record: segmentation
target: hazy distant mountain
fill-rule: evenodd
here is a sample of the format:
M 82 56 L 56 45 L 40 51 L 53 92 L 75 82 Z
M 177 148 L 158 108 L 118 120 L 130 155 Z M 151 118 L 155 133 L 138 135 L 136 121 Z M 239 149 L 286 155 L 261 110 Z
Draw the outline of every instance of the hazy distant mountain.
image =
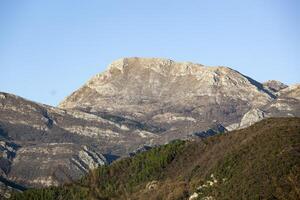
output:
M 54 185 L 75 180 L 85 174 L 90 170 L 121 156 L 127 156 L 131 152 L 158 144 L 163 144 L 175 139 L 190 139 L 210 136 L 229 130 L 244 128 L 267 117 L 300 117 L 300 86 L 296 85 L 288 87 L 279 82 L 273 81 L 262 84 L 232 69 L 225 67 L 209 67 L 188 62 L 180 63 L 165 59 L 149 58 L 125 58 L 113 62 L 105 72 L 97 75 L 63 101 L 57 108 L 37 103 L 6 93 L 0 93 L 0 126 L 1 146 L 1 173 L 6 179 L 25 186 L 43 186 Z M 11 143 L 13 147 L 8 148 Z

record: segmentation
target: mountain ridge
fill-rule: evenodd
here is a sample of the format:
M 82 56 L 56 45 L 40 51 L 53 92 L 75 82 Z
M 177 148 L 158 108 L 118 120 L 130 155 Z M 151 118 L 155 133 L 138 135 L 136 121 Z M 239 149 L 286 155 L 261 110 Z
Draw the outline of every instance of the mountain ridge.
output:
M 269 118 L 261 121 L 247 128 L 195 141 L 174 141 L 169 144 L 153 148 L 148 151 L 140 153 L 130 158 L 125 158 L 115 162 L 109 166 L 103 166 L 90 172 L 86 177 L 72 184 L 63 186 L 37 190 L 29 190 L 22 194 L 17 194 L 12 199 L 28 199 L 32 198 L 39 199 L 61 199 L 65 198 L 78 199 L 159 199 L 277 199 L 298 199 L 300 195 L 298 190 L 299 180 L 300 161 L 298 157 L 299 152 L 300 118 Z
M 177 139 L 190 140 L 207 137 L 227 132 L 232 130 L 243 129 L 266 118 L 275 117 L 300 117 L 300 85 L 286 86 L 278 81 L 265 83 L 261 83 L 234 70 L 226 67 L 207 67 L 203 65 L 189 62 L 176 62 L 168 59 L 146 58 L 124 58 L 113 62 L 105 72 L 96 75 L 80 88 L 65 99 L 58 108 L 38 103 L 7 93 L 0 93 L 0 152 L 4 155 L 0 160 L 1 173 L 5 179 L 21 184 L 26 187 L 42 187 L 71 182 L 81 177 L 89 171 L 99 166 L 121 157 L 126 157 L 149 147 L 165 144 Z M 6 146 L 7 144 L 17 145 L 17 149 Z M 63 171 L 61 166 L 65 166 Z
M 259 90 L 263 90 L 262 84 L 248 77 L 243 75 L 235 70 L 225 67 L 209 67 L 199 64 L 192 63 L 186 62 L 177 62 L 170 60 L 166 59 L 146 58 L 139 58 L 135 57 L 133 58 L 126 58 L 120 59 L 110 64 L 107 70 L 102 73 L 98 74 L 90 79 L 83 87 L 88 87 L 89 89 L 93 89 L 100 93 L 104 96 L 108 95 L 107 92 L 114 92 L 115 87 L 111 84 L 119 84 L 114 82 L 110 82 L 110 78 L 117 78 L 121 73 L 121 75 L 125 73 L 125 71 L 129 71 L 135 76 L 142 76 L 144 73 L 149 80 L 148 84 L 152 84 L 151 81 L 151 74 L 148 77 L 146 73 L 151 73 L 146 71 L 151 70 L 152 72 L 167 76 L 172 76 L 177 77 L 191 75 L 198 81 L 208 82 L 208 86 L 217 86 L 220 84 L 237 87 L 237 82 L 241 86 L 249 85 L 256 86 Z M 59 104 L 59 107 L 66 108 L 70 108 L 75 106 L 68 106 L 67 99 Z M 188 91 L 188 88 L 182 88 L 187 91 Z M 235 80 L 231 79 L 236 76 Z M 128 76 L 128 73 L 123 76 Z M 170 79 L 169 81 L 175 81 Z M 141 81 L 140 84 L 144 84 Z M 153 90 L 156 88 L 150 88 Z M 154 79 L 153 81 L 158 81 Z M 100 89 L 105 88 L 102 90 Z
M 112 63 L 105 72 L 98 74 L 92 78 L 78 90 L 73 93 L 62 102 L 59 107 L 67 109 L 78 109 L 87 112 L 96 114 L 103 111 L 119 115 L 125 116 L 131 119 L 144 122 L 149 122 L 170 131 L 176 129 L 184 135 L 198 130 L 200 126 L 209 126 L 214 119 L 226 126 L 237 122 L 249 109 L 267 104 L 276 98 L 274 94 L 266 89 L 262 84 L 234 70 L 224 67 L 207 67 L 203 65 L 186 62 L 177 62 L 167 59 L 145 58 L 138 58 L 137 57 L 120 59 Z M 172 118 L 174 122 L 178 120 L 178 126 L 171 123 L 164 123 Z M 187 126 L 191 127 L 187 129 L 180 129 Z

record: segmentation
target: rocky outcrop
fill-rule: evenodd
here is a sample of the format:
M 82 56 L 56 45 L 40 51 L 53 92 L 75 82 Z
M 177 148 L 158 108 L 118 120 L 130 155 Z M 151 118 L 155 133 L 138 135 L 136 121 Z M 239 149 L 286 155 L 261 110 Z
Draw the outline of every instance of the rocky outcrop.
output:
M 296 116 L 294 117 L 300 116 L 300 84 L 295 84 L 297 85 L 292 85 L 284 89 L 283 89 L 278 92 L 278 98 L 262 107 L 262 108 L 265 112 L 269 113 L 270 116 L 275 117 L 289 117 Z
M 152 146 L 147 145 L 143 145 L 139 147 L 133 151 L 129 153 L 129 156 L 132 157 L 136 155 L 137 154 L 148 151 L 155 147 L 156 147 L 156 145 Z
M 214 175 L 215 174 L 211 174 L 208 180 L 203 184 L 197 187 L 197 191 L 192 194 L 189 198 L 189 200 L 194 200 L 198 199 L 205 200 L 214 200 L 216 199 L 212 196 L 203 196 L 204 191 L 207 190 L 211 190 L 211 188 L 217 187 L 220 181 L 219 179 L 218 181 Z M 223 179 L 222 182 L 225 182 L 226 179 Z
M 226 127 L 228 131 L 247 127 L 267 117 L 299 117 L 300 115 L 300 85 L 296 84 L 282 89 L 277 93 L 278 97 L 271 102 L 265 105 L 258 108 L 255 108 L 251 109 L 246 113 L 245 113 L 240 122 L 232 124 Z
M 0 141 L 0 199 L 6 199 L 10 197 L 12 192 L 16 192 L 25 190 L 26 188 L 25 187 L 14 182 L 8 179 L 8 173 L 10 172 L 11 168 L 12 162 L 16 155 L 16 151 L 20 148 L 19 147 L 18 145 L 12 142 L 9 142 L 2 138 Z M 1 137 L 4 133 L 0 126 L 0 133 Z M 1 93 L 0 96 L 1 98 Z
M 72 143 L 48 143 L 44 144 L 39 144 L 23 147 L 19 150 L 15 159 L 12 165 L 12 168 L 9 174 L 9 179 L 22 184 L 36 187 L 56 185 L 60 185 L 62 183 L 71 182 L 77 180 L 90 170 L 107 163 L 105 157 L 98 152 L 90 149 L 86 146 L 82 146 Z M 24 169 L 25 165 L 27 169 Z
M 10 171 L 11 167 L 12 161 L 16 155 L 16 152 L 19 147 L 18 145 L 12 142 L 8 142 L 4 140 L 0 140 L 0 175 L 2 176 L 6 176 L 6 174 Z
M 300 84 L 296 84 L 292 85 L 284 89 L 279 92 L 279 99 L 286 98 L 293 98 L 299 100 L 300 100 Z
M 287 88 L 288 86 L 283 83 L 279 81 L 274 80 L 270 80 L 262 84 L 266 87 L 272 91 L 276 93 L 277 92 L 278 92 L 283 89 Z
M 147 182 L 146 189 L 149 190 L 156 190 L 154 189 L 158 188 L 158 183 L 159 185 L 158 181 L 152 181 L 148 183 Z
M 187 63 L 178 63 L 171 60 L 150 58 L 124 58 L 112 63 L 106 72 L 97 75 L 81 88 L 63 101 L 59 106 L 63 108 L 85 108 L 94 111 L 101 109 L 113 110 L 119 108 L 130 105 L 134 106 L 131 110 L 136 112 L 135 107 L 141 107 L 140 104 L 147 105 L 155 102 L 162 103 L 166 102 L 174 104 L 179 101 L 188 100 L 193 100 L 193 97 L 201 97 L 212 96 L 216 102 L 218 97 L 229 97 L 233 99 L 245 99 L 253 105 L 261 105 L 271 100 L 271 95 L 266 92 L 261 84 L 229 68 L 223 67 L 207 67 L 199 64 Z
M 256 109 L 252 109 L 245 114 L 241 120 L 239 127 L 242 128 L 250 126 L 259 121 L 263 119 L 267 116 L 265 112 L 259 109 L 255 108 Z
M 227 132 L 227 129 L 223 126 L 220 124 L 216 124 L 214 125 L 213 125 L 207 130 L 196 132 L 193 133 L 192 136 L 196 136 L 200 138 L 204 138 L 208 137 L 221 133 Z

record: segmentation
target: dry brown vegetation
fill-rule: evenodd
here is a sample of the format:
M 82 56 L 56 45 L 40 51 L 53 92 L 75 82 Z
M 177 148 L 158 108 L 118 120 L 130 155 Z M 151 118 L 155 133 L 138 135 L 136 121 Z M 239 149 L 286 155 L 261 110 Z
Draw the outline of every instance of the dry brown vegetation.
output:
M 192 142 L 176 141 L 140 154 L 134 157 L 120 160 L 111 165 L 98 168 L 80 181 L 70 185 L 45 189 L 37 189 L 29 190 L 21 194 L 16 194 L 12 199 L 158 199 L 186 199 L 197 190 L 200 199 L 207 196 L 211 196 L 218 199 L 300 199 L 300 118 L 273 118 L 264 120 L 248 128 Z M 198 188 L 203 185 L 209 182 L 212 173 L 217 181 L 213 186 Z M 152 188 L 147 187 L 151 181 L 156 181 Z

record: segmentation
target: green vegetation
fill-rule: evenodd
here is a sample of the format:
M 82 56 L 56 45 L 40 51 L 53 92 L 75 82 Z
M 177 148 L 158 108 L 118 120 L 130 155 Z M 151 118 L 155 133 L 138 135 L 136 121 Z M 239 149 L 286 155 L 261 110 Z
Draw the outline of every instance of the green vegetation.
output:
M 45 189 L 32 189 L 27 191 L 22 194 L 14 194 L 13 199 L 18 199 L 22 200 L 29 199 L 92 199 L 107 199 L 132 193 L 142 184 L 152 180 L 162 179 L 164 175 L 163 174 L 164 168 L 173 161 L 174 158 L 179 155 L 185 146 L 185 141 L 174 141 L 169 144 L 152 149 L 150 151 L 138 154 L 133 158 L 126 158 L 118 161 L 109 166 L 102 166 L 97 169 L 90 172 L 90 174 L 78 182 L 70 185 L 66 185 L 62 187 L 53 187 Z
M 299 191 L 300 177 L 300 125 L 299 121 L 294 127 L 290 127 L 283 124 L 278 125 L 270 131 L 267 127 L 273 125 L 265 122 L 265 125 L 262 129 L 260 134 L 252 136 L 251 141 L 245 141 L 236 149 L 221 159 L 211 172 L 217 177 L 218 183 L 201 194 L 203 196 L 212 196 L 218 199 L 299 199 L 300 195 Z M 286 122 L 289 123 L 288 118 Z
M 176 156 L 178 156 L 185 146 L 185 142 L 181 141 L 175 141 L 171 143 L 154 149 L 153 149 L 148 152 L 139 154 L 132 158 L 127 158 L 114 163 L 110 166 L 103 166 L 98 169 L 93 171 L 89 176 L 82 180 L 82 184 L 88 183 L 86 186 L 88 187 L 91 183 L 97 186 L 98 193 L 94 195 L 100 198 L 101 197 L 115 197 L 123 194 L 124 193 L 131 193 L 135 190 L 137 186 L 148 181 L 155 180 L 163 178 L 163 171 L 166 166 L 171 163 Z
M 75 183 L 58 187 L 54 187 L 43 189 L 32 189 L 22 193 L 15 193 L 11 199 L 31 199 L 35 200 L 44 199 L 149 199 L 186 199 L 196 191 L 199 195 L 199 199 L 210 196 L 216 199 L 300 199 L 300 118 L 278 118 L 264 120 L 248 128 L 225 134 L 215 136 L 202 140 L 191 142 L 175 141 L 171 143 L 137 155 L 131 158 L 125 158 L 116 162 L 109 166 L 103 166 L 90 172 L 88 176 Z

